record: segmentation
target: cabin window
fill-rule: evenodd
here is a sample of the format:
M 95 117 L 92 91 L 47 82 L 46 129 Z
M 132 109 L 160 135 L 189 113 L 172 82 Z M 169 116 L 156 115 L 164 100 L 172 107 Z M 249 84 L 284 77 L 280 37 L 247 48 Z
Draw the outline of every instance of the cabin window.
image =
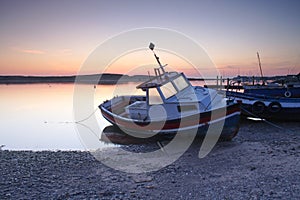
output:
M 178 112 L 182 112 L 193 111 L 197 110 L 197 107 L 194 105 L 180 105 L 182 106 L 177 106 L 177 108 Z
M 188 83 L 186 81 L 183 76 L 179 76 L 178 78 L 174 79 L 174 81 L 173 81 L 179 91 L 180 91 L 186 88 L 187 86 L 188 88 Z
M 149 105 L 160 104 L 164 103 L 163 102 L 161 98 L 159 93 L 156 88 L 150 88 L 149 91 Z
M 167 83 L 160 87 L 161 90 L 165 98 L 167 99 L 172 96 L 176 94 L 177 92 L 172 83 L 170 82 Z

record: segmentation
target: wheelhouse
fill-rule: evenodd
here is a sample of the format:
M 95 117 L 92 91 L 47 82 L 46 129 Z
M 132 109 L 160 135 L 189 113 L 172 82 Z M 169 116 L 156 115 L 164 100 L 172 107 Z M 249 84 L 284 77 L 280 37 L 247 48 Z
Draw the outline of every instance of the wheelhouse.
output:
M 171 99 L 176 98 L 176 95 L 185 90 L 187 88 L 192 86 L 183 73 L 171 72 L 165 72 L 163 75 L 153 78 L 148 81 L 141 84 L 136 87 L 139 89 L 141 89 L 146 92 L 146 98 L 148 107 L 149 106 L 159 104 L 166 104 Z

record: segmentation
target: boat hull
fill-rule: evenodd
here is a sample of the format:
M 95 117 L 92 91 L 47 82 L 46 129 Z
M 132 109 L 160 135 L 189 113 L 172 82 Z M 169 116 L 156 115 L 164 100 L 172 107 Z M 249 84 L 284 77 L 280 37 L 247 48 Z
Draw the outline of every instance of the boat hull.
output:
M 242 101 L 241 110 L 243 116 L 252 117 L 256 117 L 265 119 L 269 119 L 279 121 L 300 121 L 300 98 L 276 98 L 272 97 L 253 94 L 247 94 L 236 92 L 227 92 L 227 97 L 233 98 L 236 100 Z
M 232 103 L 225 108 L 221 108 L 211 111 L 200 113 L 194 115 L 183 117 L 179 119 L 173 119 L 167 120 L 163 122 L 159 121 L 152 121 L 152 122 L 140 120 L 132 120 L 118 116 L 113 113 L 107 109 L 102 105 L 99 106 L 100 109 L 104 118 L 108 121 L 122 130 L 127 133 L 132 133 L 135 135 L 156 135 L 154 134 L 173 135 L 179 132 L 186 132 L 195 133 L 195 131 L 197 135 L 205 135 L 207 132 L 210 126 L 219 125 L 221 128 L 221 138 L 230 140 L 236 135 L 239 129 L 240 111 L 240 105 L 236 103 Z
M 289 88 L 283 87 L 278 87 L 260 86 L 257 87 L 253 86 L 254 87 L 247 86 L 250 88 L 245 87 L 244 92 L 244 93 L 254 95 L 264 95 L 270 97 L 279 97 L 296 98 L 300 98 L 300 88 L 298 87 L 293 87 Z

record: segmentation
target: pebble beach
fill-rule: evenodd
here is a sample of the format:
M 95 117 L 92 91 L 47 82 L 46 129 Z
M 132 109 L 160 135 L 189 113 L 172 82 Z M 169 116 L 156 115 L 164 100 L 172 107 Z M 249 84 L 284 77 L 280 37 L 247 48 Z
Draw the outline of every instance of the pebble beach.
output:
M 296 122 L 278 122 L 271 124 L 261 121 L 242 120 L 238 135 L 231 141 L 218 142 L 214 148 L 206 157 L 199 159 L 198 154 L 201 143 L 197 138 L 187 151 L 175 162 L 157 171 L 139 174 L 132 174 L 119 171 L 108 167 L 96 159 L 88 151 L 18 151 L 0 150 L 0 157 L 0 199 L 300 199 L 300 125 Z M 140 145 L 127 145 L 126 148 L 137 152 L 140 148 L 157 148 L 156 143 Z

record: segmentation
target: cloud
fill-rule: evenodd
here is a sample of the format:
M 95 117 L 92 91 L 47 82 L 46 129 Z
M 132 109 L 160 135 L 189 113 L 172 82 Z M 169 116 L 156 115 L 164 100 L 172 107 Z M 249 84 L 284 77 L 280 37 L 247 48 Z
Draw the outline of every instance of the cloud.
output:
M 228 69 L 229 70 L 234 70 L 248 68 L 250 67 L 247 65 L 224 65 L 226 66 L 217 67 L 220 71 L 221 69 L 224 70 Z
M 59 54 L 66 55 L 72 55 L 72 49 L 60 49 L 58 52 Z
M 44 51 L 35 49 L 31 49 L 17 48 L 12 48 L 15 50 L 19 52 L 30 54 L 35 54 L 39 55 L 47 53 Z

